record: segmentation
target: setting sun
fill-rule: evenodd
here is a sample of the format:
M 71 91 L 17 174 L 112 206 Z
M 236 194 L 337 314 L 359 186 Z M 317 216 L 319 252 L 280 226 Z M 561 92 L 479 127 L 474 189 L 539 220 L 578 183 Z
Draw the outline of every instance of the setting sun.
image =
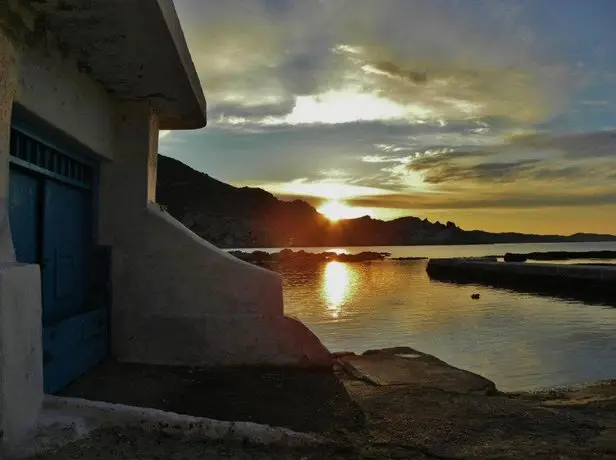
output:
M 326 202 L 316 210 L 332 222 L 335 222 L 344 219 L 351 219 L 361 217 L 368 214 L 364 208 L 353 207 L 345 204 L 343 202 L 336 200 L 332 200 Z

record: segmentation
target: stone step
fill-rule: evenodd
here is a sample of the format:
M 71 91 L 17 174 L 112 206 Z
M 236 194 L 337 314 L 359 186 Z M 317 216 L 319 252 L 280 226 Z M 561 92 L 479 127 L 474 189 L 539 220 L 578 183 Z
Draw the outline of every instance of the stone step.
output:
M 351 354 L 338 357 L 338 361 L 346 371 L 358 378 L 377 386 L 409 385 L 418 387 L 438 389 L 449 392 L 464 394 L 474 393 L 481 394 L 493 394 L 497 392 L 494 383 L 487 379 L 476 374 L 456 368 L 432 356 L 406 347 L 367 352 L 362 355 Z

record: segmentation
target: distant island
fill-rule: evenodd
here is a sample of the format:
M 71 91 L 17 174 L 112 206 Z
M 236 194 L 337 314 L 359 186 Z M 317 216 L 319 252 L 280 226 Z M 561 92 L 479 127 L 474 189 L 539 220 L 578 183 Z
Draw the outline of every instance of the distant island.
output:
M 263 189 L 246 187 L 239 188 L 219 181 L 174 159 L 159 155 L 158 168 L 157 201 L 186 226 L 200 236 L 221 248 L 374 246 L 441 245 L 460 245 L 506 243 L 585 242 L 616 241 L 616 236 L 610 235 L 579 233 L 570 236 L 511 233 L 493 233 L 476 230 L 469 231 L 461 229 L 453 222 L 440 223 L 414 217 L 403 217 L 388 222 L 366 216 L 332 223 L 309 204 L 301 200 L 283 201 Z

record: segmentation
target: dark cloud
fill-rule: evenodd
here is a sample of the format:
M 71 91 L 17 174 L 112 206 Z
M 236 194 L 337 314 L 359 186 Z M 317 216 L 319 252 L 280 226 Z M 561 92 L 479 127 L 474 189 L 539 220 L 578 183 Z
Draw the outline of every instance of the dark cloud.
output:
M 450 167 L 457 162 L 463 159 L 471 159 L 478 161 L 494 154 L 490 151 L 472 150 L 455 150 L 436 154 L 433 155 L 424 153 L 411 161 L 408 166 L 409 170 L 416 171 L 428 171 L 437 168 Z
M 511 139 L 511 146 L 537 149 L 553 149 L 562 151 L 569 157 L 576 158 L 599 157 L 612 157 L 616 158 L 616 130 L 601 131 L 586 133 L 560 135 L 540 134 L 536 134 L 517 136 Z
M 239 117 L 247 119 L 246 121 L 253 120 L 260 120 L 268 116 L 282 116 L 292 109 L 294 103 L 290 100 L 271 104 L 263 103 L 256 103 L 253 105 L 238 106 L 237 104 L 227 102 L 218 104 L 209 114 L 210 118 L 216 119 L 220 116 L 226 116 Z M 247 124 L 245 122 L 241 124 Z
M 407 166 L 408 170 L 422 173 L 425 181 L 430 184 L 453 183 L 463 181 L 486 182 L 508 182 L 516 180 L 523 174 L 533 170 L 542 161 L 538 159 L 510 159 L 506 161 L 493 161 L 495 154 L 494 150 L 454 150 L 431 154 L 424 154 L 410 161 Z
M 602 180 L 607 179 L 616 169 L 616 162 L 611 161 L 612 156 L 616 154 L 616 131 L 601 132 L 562 136 L 528 135 L 514 137 L 507 143 L 479 150 L 450 150 L 431 155 L 427 154 L 421 155 L 408 163 L 408 170 L 422 173 L 426 182 L 432 184 L 451 184 L 457 182 L 471 181 L 478 184 L 525 182 L 529 183 L 547 181 L 569 180 L 572 186 L 589 179 Z M 559 150 L 562 154 L 548 153 Z
M 398 76 L 402 78 L 410 81 L 417 84 L 425 83 L 428 79 L 428 75 L 427 71 L 416 71 L 408 69 L 403 69 L 397 64 L 392 62 L 384 61 L 380 61 L 375 64 L 375 68 L 380 71 L 384 72 L 392 76 Z
M 571 166 L 562 166 L 560 167 L 556 166 L 539 168 L 532 171 L 532 178 L 540 181 L 558 179 L 578 179 L 582 174 L 590 172 L 585 166 L 575 165 Z
M 450 183 L 460 181 L 495 182 L 510 182 L 516 180 L 523 173 L 532 169 L 540 160 L 520 160 L 520 161 L 508 163 L 481 163 L 467 167 L 454 165 L 447 165 L 434 168 L 426 171 L 425 179 L 426 183 L 435 184 Z

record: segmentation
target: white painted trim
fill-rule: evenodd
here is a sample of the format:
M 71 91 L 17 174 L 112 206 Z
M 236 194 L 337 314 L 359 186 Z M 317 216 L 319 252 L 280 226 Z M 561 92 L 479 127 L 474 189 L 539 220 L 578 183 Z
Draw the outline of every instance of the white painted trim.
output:
M 231 442 L 273 446 L 300 447 L 330 444 L 325 438 L 313 434 L 296 432 L 289 429 L 248 422 L 230 422 L 178 414 L 154 409 L 130 406 L 73 398 L 46 396 L 34 440 L 11 454 L 16 458 L 23 458 L 54 450 L 78 440 L 87 438 L 89 434 L 99 429 L 110 428 L 137 428 L 150 432 L 159 432 L 175 436 L 207 441 L 225 440 Z

